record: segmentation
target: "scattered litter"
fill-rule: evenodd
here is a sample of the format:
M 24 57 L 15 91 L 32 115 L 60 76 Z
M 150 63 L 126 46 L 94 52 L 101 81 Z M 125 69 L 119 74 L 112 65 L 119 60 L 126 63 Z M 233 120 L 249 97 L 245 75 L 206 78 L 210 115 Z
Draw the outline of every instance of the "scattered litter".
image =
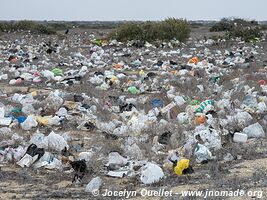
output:
M 101 189 L 104 180 L 123 180 L 140 177 L 140 184 L 152 184 L 169 178 L 164 171 L 169 172 L 182 183 L 184 174 L 201 173 L 202 168 L 206 170 L 204 176 L 211 177 L 210 171 L 206 169 L 205 163 L 225 161 L 230 163 L 247 158 L 250 151 L 258 153 L 255 157 L 264 155 L 262 147 L 266 139 L 267 109 L 266 61 L 263 57 L 266 51 L 261 39 L 245 44 L 240 38 L 231 40 L 231 45 L 226 44 L 224 39 L 207 38 L 199 39 L 191 38 L 183 43 L 176 40 L 151 42 L 141 41 L 121 42 L 104 37 L 101 31 L 72 31 L 68 29 L 60 35 L 44 37 L 40 35 L 36 36 L 29 32 L 20 35 L 20 39 L 10 39 L 1 35 L 0 48 L 0 165 L 10 166 L 15 162 L 17 167 L 40 171 L 46 169 L 60 172 L 62 176 L 73 173 L 73 183 L 84 183 L 89 174 L 92 179 L 85 188 L 86 193 Z
M 98 191 L 100 188 L 102 184 L 102 181 L 100 177 L 95 177 L 97 178 L 93 178 L 87 185 L 85 189 L 85 192 L 91 192 Z
M 162 170 L 158 165 L 151 163 L 147 163 L 143 168 L 141 172 L 141 176 L 140 178 L 142 183 L 146 184 L 150 184 L 155 183 L 160 181 L 160 179 L 164 177 L 164 174 Z

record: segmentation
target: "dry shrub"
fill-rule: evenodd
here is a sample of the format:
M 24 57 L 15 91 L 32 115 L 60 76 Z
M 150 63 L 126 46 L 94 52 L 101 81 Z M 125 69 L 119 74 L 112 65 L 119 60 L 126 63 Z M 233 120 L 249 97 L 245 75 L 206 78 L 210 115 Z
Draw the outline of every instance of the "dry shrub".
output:
M 112 38 L 116 39 L 120 41 L 128 41 L 133 40 L 153 42 L 159 40 L 168 41 L 174 39 L 176 39 L 184 43 L 189 36 L 190 32 L 190 27 L 189 23 L 185 20 L 181 19 L 169 18 L 165 20 L 158 22 L 153 22 L 149 21 L 141 23 L 131 23 L 122 25 L 115 30 L 115 31 L 111 33 L 110 38 Z

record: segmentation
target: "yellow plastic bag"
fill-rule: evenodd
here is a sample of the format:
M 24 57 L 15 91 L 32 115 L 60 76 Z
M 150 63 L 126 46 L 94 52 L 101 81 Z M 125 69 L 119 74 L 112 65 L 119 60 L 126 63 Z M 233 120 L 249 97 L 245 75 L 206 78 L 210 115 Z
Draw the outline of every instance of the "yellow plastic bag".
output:
M 181 176 L 183 172 L 183 170 L 187 169 L 189 166 L 189 161 L 190 163 L 189 159 L 181 159 L 181 161 L 180 159 L 178 163 L 177 161 L 177 164 L 175 168 L 174 167 L 174 172 L 179 176 Z
M 37 122 L 42 125 L 46 125 L 44 126 L 48 125 L 49 121 L 49 117 L 45 116 L 44 117 L 38 116 L 37 118 Z
M 117 77 L 113 75 L 110 80 L 112 83 L 116 83 L 117 85 L 118 81 L 118 78 Z
M 34 97 L 38 96 L 37 95 L 37 91 L 33 91 L 32 93 L 31 91 L 31 95 Z
M 145 73 L 142 69 L 140 72 L 139 70 L 139 74 L 141 77 L 145 77 Z
M 65 106 L 69 109 L 71 110 L 75 109 L 77 105 L 76 102 L 72 101 L 65 101 L 64 106 Z

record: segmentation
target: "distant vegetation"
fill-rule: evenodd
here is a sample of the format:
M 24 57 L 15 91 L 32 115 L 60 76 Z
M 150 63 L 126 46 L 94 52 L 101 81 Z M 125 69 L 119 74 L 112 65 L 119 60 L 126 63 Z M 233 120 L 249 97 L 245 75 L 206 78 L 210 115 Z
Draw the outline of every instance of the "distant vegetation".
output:
M 123 21 L 114 22 L 110 21 L 79 22 L 79 21 L 64 22 L 56 21 L 10 21 L 6 22 L 4 21 L 0 22 L 0 32 L 11 32 L 28 31 L 34 34 L 55 34 L 59 31 L 76 28 L 83 29 L 112 29 L 109 38 L 124 42 L 127 41 L 134 40 L 143 45 L 145 41 L 151 42 L 162 41 L 169 41 L 173 39 L 176 39 L 184 43 L 188 38 L 190 34 L 191 28 L 198 28 L 202 26 L 210 27 L 211 32 L 225 31 L 225 36 L 219 36 L 223 39 L 227 39 L 240 38 L 244 41 L 248 42 L 253 41 L 263 36 L 263 30 L 267 30 L 267 25 L 259 25 L 257 21 L 249 21 L 238 18 L 224 18 L 217 23 L 202 21 L 195 21 L 189 22 L 183 19 L 167 18 L 166 20 L 162 21 L 131 22 Z
M 31 33 L 38 34 L 56 34 L 56 31 L 64 30 L 69 29 L 75 28 L 86 29 L 109 29 L 114 28 L 118 26 L 118 23 L 112 22 L 51 22 L 43 21 L 45 22 L 40 22 L 24 20 L 22 21 L 21 21 L 0 22 L 0 32 L 5 32 L 26 31 L 30 31 Z
M 262 29 L 259 27 L 249 28 L 251 27 L 248 27 L 244 28 L 236 28 L 231 31 L 229 31 L 226 35 L 229 39 L 232 38 L 241 38 L 243 41 L 248 42 L 254 41 L 258 38 L 259 39 L 263 36 Z
M 152 42 L 158 40 L 166 41 L 169 40 L 176 39 L 184 43 L 189 36 L 190 32 L 190 25 L 187 21 L 182 19 L 168 18 L 168 19 L 158 22 L 153 22 L 149 21 L 140 23 L 131 23 L 125 24 L 120 26 L 110 34 L 110 38 L 116 39 L 119 41 L 123 41 L 123 42 L 131 40 L 145 41 Z
M 226 39 L 237 38 L 241 38 L 243 41 L 248 42 L 253 41 L 257 38 L 261 38 L 263 35 L 262 31 L 264 26 L 260 26 L 257 21 L 248 21 L 243 19 L 237 18 L 233 19 L 223 18 L 222 20 L 214 24 L 210 29 L 211 32 L 224 31 L 226 31 L 225 37 Z
M 245 19 L 235 18 L 233 19 L 229 18 L 223 18 L 218 22 L 213 25 L 210 29 L 211 32 L 224 31 L 231 31 L 237 27 L 247 27 L 258 26 L 258 22 L 254 20 L 250 21 L 244 20 Z
M 0 23 L 0 31 L 5 32 L 23 31 L 31 31 L 32 33 L 41 34 L 55 34 L 56 32 L 56 30 L 52 27 L 51 26 L 38 23 L 30 21 L 20 21 L 16 22 L 4 22 Z

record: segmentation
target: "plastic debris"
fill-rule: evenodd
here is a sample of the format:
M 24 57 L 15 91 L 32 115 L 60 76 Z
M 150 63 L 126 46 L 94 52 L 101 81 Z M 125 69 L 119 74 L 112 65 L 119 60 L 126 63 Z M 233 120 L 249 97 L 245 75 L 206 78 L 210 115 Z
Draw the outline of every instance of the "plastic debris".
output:
M 111 152 L 109 155 L 108 160 L 108 164 L 106 165 L 110 167 L 109 168 L 113 169 L 117 169 L 121 167 L 126 165 L 128 161 L 127 159 L 123 157 L 117 152 Z
M 162 100 L 160 99 L 154 99 L 151 101 L 152 107 L 163 107 L 164 104 Z
M 132 86 L 128 88 L 128 92 L 132 94 L 136 94 L 140 93 L 140 90 L 133 86 Z
M 231 46 L 222 38 L 215 39 L 217 32 L 203 36 L 204 25 L 197 34 L 191 34 L 191 38 L 182 43 L 177 40 L 150 42 L 109 40 L 106 36 L 107 31 L 98 30 L 82 31 L 75 25 L 77 31 L 67 30 L 61 34 L 45 36 L 24 31 L 5 33 L 1 33 L 0 52 L 0 165 L 3 172 L 9 167 L 14 171 L 13 162 L 23 168 L 28 167 L 27 171 L 37 169 L 38 173 L 49 175 L 49 170 L 60 171 L 61 177 L 73 172 L 73 183 L 81 182 L 86 173 L 91 177 L 99 176 L 89 182 L 85 190 L 89 192 L 100 189 L 102 175 L 119 179 L 132 178 L 140 177 L 140 184 L 149 184 L 156 183 L 170 176 L 164 176 L 165 171 L 183 183 L 182 175 L 197 172 L 208 178 L 212 176 L 213 170 L 204 170 L 206 162 L 227 162 L 232 166 L 236 159 L 245 163 L 249 153 L 257 154 L 255 161 L 262 158 L 265 152 L 267 117 L 267 102 L 266 67 L 264 38 L 260 38 L 250 43 L 245 43 L 242 38 L 231 39 Z M 194 158 L 197 164 L 193 169 Z M 229 169 L 230 176 L 234 173 Z M 235 148 L 239 149 L 236 155 Z M 262 184 L 261 180 L 256 182 Z
M 243 133 L 245 133 L 248 137 L 249 138 L 263 138 L 265 137 L 265 133 L 262 127 L 259 123 L 254 123 L 256 124 L 253 124 L 243 129 Z
M 52 71 L 54 75 L 54 76 L 58 76 L 62 75 L 62 70 L 58 68 L 54 68 L 53 70 L 52 68 Z
M 199 144 L 196 147 L 195 152 L 196 160 L 198 163 L 202 163 L 202 162 L 210 160 L 212 157 L 212 155 L 208 148 L 203 145 Z
M 96 177 L 92 179 L 87 185 L 85 189 L 85 192 L 91 192 L 98 191 L 100 188 L 102 184 L 102 179 L 100 177 Z
M 175 167 L 174 168 L 175 173 L 179 176 L 180 176 L 184 173 L 182 172 L 189 167 L 189 160 L 187 159 L 180 159 L 177 163 Z
M 21 125 L 22 129 L 26 130 L 30 130 L 35 127 L 37 127 L 38 123 L 33 117 L 29 116 L 23 121 L 25 122 L 21 123 Z
M 68 148 L 69 148 L 69 146 L 63 137 L 57 134 L 52 131 L 47 137 L 48 144 L 48 148 L 55 149 L 53 150 L 59 151 L 63 150 L 65 147 Z
M 158 165 L 151 163 L 147 163 L 143 168 L 141 172 L 141 176 L 140 178 L 142 183 L 146 184 L 150 184 L 155 183 L 160 181 L 160 179 L 164 177 L 164 174 L 162 170 Z
M 234 157 L 229 153 L 227 153 L 224 157 L 223 159 L 228 162 L 231 161 L 235 160 L 234 159 Z
M 248 138 L 248 135 L 247 134 L 239 133 L 235 133 L 233 139 L 234 142 L 241 143 L 246 143 Z

